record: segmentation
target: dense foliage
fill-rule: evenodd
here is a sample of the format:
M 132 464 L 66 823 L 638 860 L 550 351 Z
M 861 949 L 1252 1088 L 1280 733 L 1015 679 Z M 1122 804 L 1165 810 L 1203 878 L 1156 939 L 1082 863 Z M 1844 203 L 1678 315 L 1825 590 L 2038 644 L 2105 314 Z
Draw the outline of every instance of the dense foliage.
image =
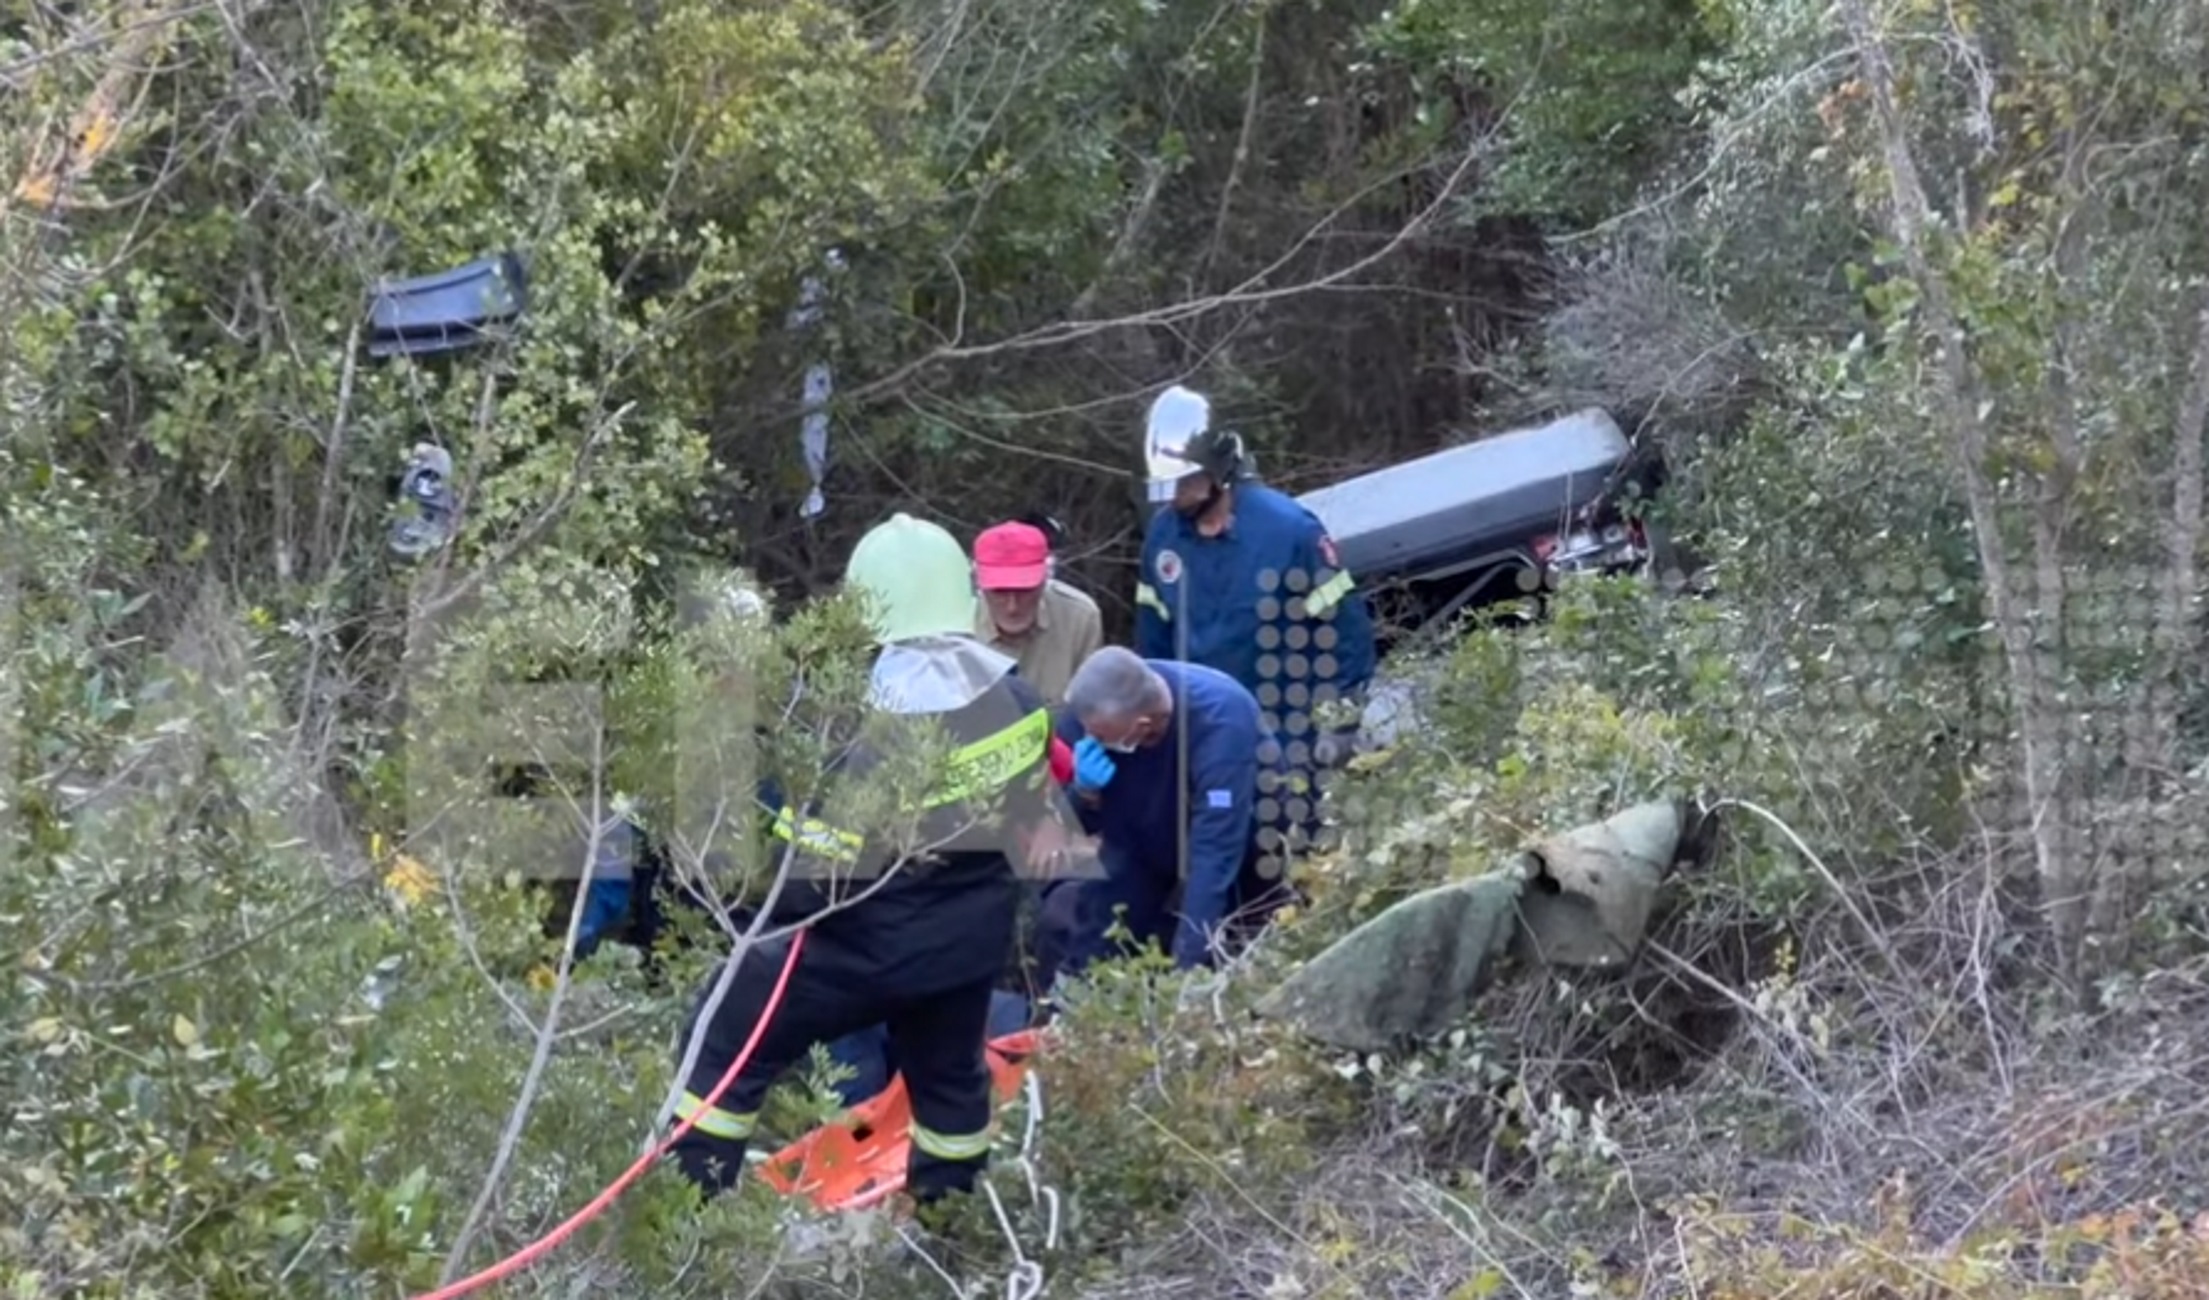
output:
M 534 886 L 588 849 L 559 830 L 618 805 L 662 832 L 677 871 L 756 898 L 779 865 L 734 813 L 754 776 L 810 789 L 860 697 L 863 637 L 832 585 L 851 540 L 894 508 L 973 530 L 1036 507 L 1069 526 L 1069 571 L 1126 627 L 1142 403 L 1182 379 L 1234 411 L 1269 479 L 1300 488 L 1508 423 L 1601 403 L 1669 461 L 1661 518 L 1718 579 L 1705 600 L 1629 579 L 1575 585 L 1532 627 L 1477 622 L 1390 673 L 1419 682 L 1425 726 L 1333 788 L 1336 845 L 1298 867 L 1308 898 L 1215 990 L 1135 959 L 1082 989 L 1045 1064 L 1032 1196 L 1011 1111 L 996 1192 L 929 1240 L 1000 1289 L 1017 1251 L 1042 1263 L 1048 1295 L 2182 1296 L 2209 1265 L 2196 1128 L 2209 957 L 2198 599 L 2209 365 L 2209 15 L 2197 2 L 1650 0 L 1022 4 L 1003 0 L 0 5 L 0 153 L 16 182 L 0 213 L 0 931 L 7 945 L 0 1283 L 23 1295 L 418 1295 L 543 1235 L 633 1160 L 674 1076 L 668 1045 L 727 937 L 706 924 L 652 960 L 617 945 L 570 969 Z M 1680 880 L 1628 972 L 1503 982 L 1441 1040 L 1351 1060 L 1247 1012 L 1286 971 L 1411 891 L 1485 871 L 1527 836 L 1676 795 L 1725 806 L 1724 851 Z M 503 1295 L 944 1294 L 946 1281 L 878 1215 L 810 1224 L 759 1185 L 701 1214 L 656 1173 Z M 529 310 L 510 345 L 438 361 L 371 360 L 361 345 L 370 286 L 510 250 L 527 265 Z M 417 442 L 452 451 L 464 523 L 451 549 L 411 566 L 385 546 L 393 480 Z M 834 368 L 826 512 L 808 518 L 800 417 L 808 365 Z M 749 573 L 780 598 L 772 626 L 717 613 L 701 591 Z M 920 745 L 860 799 L 882 830 L 927 765 Z M 485 768 L 531 762 L 556 774 L 536 805 L 502 796 Z M 768 1117 L 788 1137 L 832 1110 L 800 1079 Z

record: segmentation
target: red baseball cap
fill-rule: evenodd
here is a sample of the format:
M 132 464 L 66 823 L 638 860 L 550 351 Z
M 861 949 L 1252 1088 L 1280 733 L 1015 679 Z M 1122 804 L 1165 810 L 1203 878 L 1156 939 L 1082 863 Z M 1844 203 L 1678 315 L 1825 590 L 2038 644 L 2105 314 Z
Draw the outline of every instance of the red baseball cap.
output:
M 1025 590 L 1042 586 L 1049 574 L 1049 542 L 1042 530 L 1024 523 L 1008 522 L 988 529 L 977 537 L 973 550 L 977 582 L 983 590 Z

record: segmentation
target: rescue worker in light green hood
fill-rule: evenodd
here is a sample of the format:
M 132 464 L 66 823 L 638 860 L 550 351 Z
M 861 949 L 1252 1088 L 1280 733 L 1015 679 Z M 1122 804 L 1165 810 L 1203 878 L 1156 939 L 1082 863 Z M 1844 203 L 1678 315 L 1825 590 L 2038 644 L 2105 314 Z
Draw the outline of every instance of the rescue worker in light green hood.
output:
M 1022 887 L 1006 848 L 1055 821 L 1056 797 L 1046 777 L 1051 718 L 1036 690 L 1012 671 L 1014 661 L 974 640 L 975 601 L 967 554 L 941 527 L 899 513 L 864 536 L 850 557 L 845 582 L 868 597 L 880 650 L 872 670 L 872 703 L 883 711 L 938 720 L 955 747 L 942 780 L 915 812 L 925 856 L 905 862 L 893 845 L 872 846 L 833 823 L 831 809 L 789 807 L 772 794 L 775 836 L 799 845 L 798 862 L 775 904 L 770 924 L 809 922 L 809 934 L 784 999 L 740 1076 L 715 1107 L 702 1102 L 750 1036 L 788 953 L 787 939 L 763 946 L 747 959 L 712 1022 L 677 1112 L 698 1122 L 673 1151 L 685 1175 L 709 1195 L 729 1188 L 739 1174 L 755 1114 L 773 1080 L 819 1043 L 885 1026 L 914 1108 L 907 1190 L 922 1203 L 972 1187 L 989 1153 L 992 1107 L 984 1044 L 993 992 L 1012 942 Z M 835 763 L 846 784 L 880 765 L 880 756 L 856 746 Z

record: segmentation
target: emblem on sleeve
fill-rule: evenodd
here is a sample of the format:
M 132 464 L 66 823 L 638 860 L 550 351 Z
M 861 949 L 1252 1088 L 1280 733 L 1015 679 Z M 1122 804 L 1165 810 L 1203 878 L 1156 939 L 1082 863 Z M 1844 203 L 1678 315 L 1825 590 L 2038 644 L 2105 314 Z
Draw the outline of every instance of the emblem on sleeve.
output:
M 1169 549 L 1160 552 L 1156 559 L 1156 569 L 1161 583 L 1171 584 L 1179 580 L 1182 572 L 1182 562 L 1176 551 Z

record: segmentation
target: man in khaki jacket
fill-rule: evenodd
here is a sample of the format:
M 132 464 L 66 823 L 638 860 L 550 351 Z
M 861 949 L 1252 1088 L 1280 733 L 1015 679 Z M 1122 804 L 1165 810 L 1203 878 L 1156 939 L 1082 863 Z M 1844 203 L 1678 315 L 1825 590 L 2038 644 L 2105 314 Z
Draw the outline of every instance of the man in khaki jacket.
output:
M 976 628 L 978 639 L 1018 661 L 1018 671 L 1054 708 L 1061 703 L 1076 668 L 1103 643 L 1101 613 L 1091 597 L 1054 577 L 1049 542 L 1042 530 L 1022 522 L 1006 522 L 979 534 L 972 550 L 978 592 Z

